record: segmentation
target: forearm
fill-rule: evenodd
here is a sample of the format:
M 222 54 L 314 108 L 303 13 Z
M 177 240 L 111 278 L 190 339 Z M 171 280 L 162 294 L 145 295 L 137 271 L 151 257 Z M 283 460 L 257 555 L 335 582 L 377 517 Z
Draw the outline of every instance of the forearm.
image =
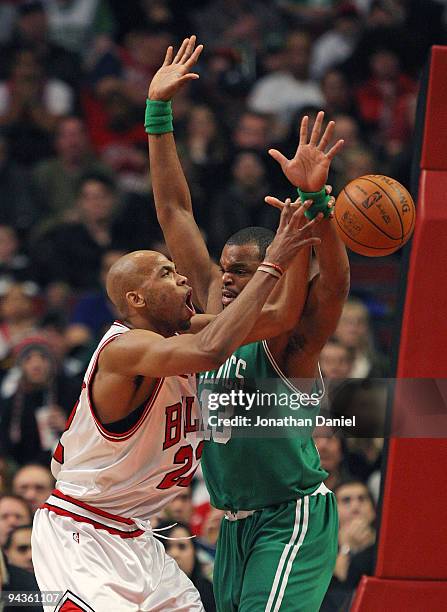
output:
M 276 277 L 258 270 L 238 298 L 232 303 L 196 336 L 198 344 L 209 350 L 214 354 L 219 355 L 219 361 L 223 362 L 243 343 L 247 335 L 247 330 L 252 328 L 254 322 L 259 316 L 267 298 L 278 281 Z
M 278 282 L 270 294 L 258 318 L 244 341 L 251 342 L 262 339 L 269 339 L 287 332 L 294 328 L 300 318 L 307 295 L 309 278 L 310 247 L 307 247 L 297 254 L 284 275 Z
M 345 245 L 340 238 L 336 229 L 334 220 L 326 219 L 315 226 L 313 231 L 313 235 L 321 239 L 321 244 L 315 247 L 316 254 L 319 268 L 319 284 L 325 291 L 339 295 L 344 294 L 346 297 L 349 291 L 350 279 L 350 267 Z
M 172 131 L 164 134 L 148 136 L 149 153 L 152 183 L 157 214 L 160 223 L 163 223 L 165 218 L 169 216 L 173 211 L 183 210 L 193 215 L 190 192 L 177 152 L 174 137 Z

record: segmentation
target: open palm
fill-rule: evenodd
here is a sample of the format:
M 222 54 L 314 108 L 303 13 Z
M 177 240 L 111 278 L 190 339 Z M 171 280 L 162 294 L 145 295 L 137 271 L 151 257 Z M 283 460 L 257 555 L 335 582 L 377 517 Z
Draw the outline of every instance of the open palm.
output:
M 189 38 L 185 38 L 175 57 L 173 59 L 173 46 L 168 48 L 163 65 L 155 74 L 150 84 L 149 89 L 148 96 L 150 100 L 170 100 L 182 85 L 191 80 L 198 79 L 199 75 L 190 71 L 197 61 L 203 49 L 203 45 L 199 45 L 195 49 L 196 37 L 194 35 Z
M 269 150 L 269 154 L 278 162 L 289 181 L 304 192 L 316 192 L 321 190 L 326 183 L 331 161 L 342 148 L 344 141 L 340 140 L 326 152 L 325 151 L 332 137 L 335 125 L 333 121 L 329 122 L 319 142 L 325 112 L 319 111 L 308 143 L 308 116 L 304 116 L 301 122 L 299 144 L 294 157 L 290 160 L 277 150 L 273 149 Z

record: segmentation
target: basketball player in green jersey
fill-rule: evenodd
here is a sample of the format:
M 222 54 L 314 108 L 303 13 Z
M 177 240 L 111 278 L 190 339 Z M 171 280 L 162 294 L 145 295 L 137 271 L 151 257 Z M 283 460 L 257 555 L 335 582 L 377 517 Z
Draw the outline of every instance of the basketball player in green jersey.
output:
M 215 566 L 214 585 L 218 612 L 252 612 L 285 610 L 311 612 L 318 611 L 330 580 L 336 557 L 338 522 L 334 496 L 322 483 L 327 474 L 322 468 L 311 436 L 290 436 L 278 438 L 231 437 L 211 439 L 205 442 L 202 465 L 212 504 L 227 511 L 221 527 Z M 307 265 L 293 282 L 308 288 L 303 310 L 292 301 L 283 313 L 287 329 L 275 335 L 274 328 L 266 329 L 266 341 L 250 344 L 237 350 L 220 370 L 203 374 L 200 383 L 204 391 L 223 374 L 221 391 L 226 389 L 225 383 L 232 379 L 246 380 L 275 379 L 275 393 L 297 393 L 291 380 L 316 378 L 320 350 L 335 329 L 349 288 L 349 265 L 345 249 L 329 217 L 314 225 L 312 234 L 322 240 L 316 251 L 320 271 L 309 284 Z M 189 192 L 177 155 L 172 131 L 156 136 L 148 136 L 153 187 L 158 217 L 169 249 L 178 268 L 190 278 L 198 304 L 207 312 L 217 312 L 236 299 L 262 260 L 269 241 L 268 232 L 255 228 L 245 229 L 228 240 L 222 252 L 219 269 L 210 258 L 193 216 Z M 331 159 L 341 147 L 340 141 L 325 154 L 334 127 L 331 122 L 320 139 L 323 116 L 320 112 L 307 143 L 307 117 L 302 120 L 299 145 L 294 159 L 288 160 L 277 151 L 269 152 L 279 162 L 289 182 L 307 192 L 317 192 L 324 187 Z M 189 70 L 179 58 L 198 57 L 194 37 L 185 40 L 174 61 L 169 51 L 163 66 L 154 77 L 148 92 L 151 100 L 168 101 L 190 76 Z M 280 207 L 284 204 L 274 198 L 268 198 L 268 203 Z M 289 310 L 296 316 L 290 327 Z M 213 384 L 212 392 L 220 389 Z

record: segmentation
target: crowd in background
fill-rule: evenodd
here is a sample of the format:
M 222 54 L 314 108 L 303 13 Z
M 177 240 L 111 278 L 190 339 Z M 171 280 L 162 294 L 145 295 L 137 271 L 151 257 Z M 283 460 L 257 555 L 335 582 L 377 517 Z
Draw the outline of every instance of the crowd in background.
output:
M 349 180 L 368 173 L 391 175 L 409 187 L 413 128 L 419 79 L 431 45 L 446 42 L 447 10 L 445 0 L 191 0 L 185 3 L 167 0 L 4 0 L 0 5 L 0 542 L 5 558 L 0 573 L 4 588 L 34 589 L 30 548 L 32 513 L 47 497 L 54 484 L 48 468 L 51 455 L 79 392 L 83 373 L 98 340 L 116 315 L 103 287 L 109 267 L 125 252 L 145 247 L 166 251 L 154 212 L 143 118 L 149 81 L 162 62 L 167 46 L 194 32 L 206 46 L 197 68 L 200 78 L 181 91 L 173 102 L 176 141 L 192 194 L 195 215 L 214 257 L 218 258 L 226 237 L 249 224 L 276 228 L 277 212 L 264 204 L 264 195 L 291 196 L 293 191 L 266 152 L 272 146 L 291 156 L 297 144 L 297 127 L 304 113 L 313 118 L 321 108 L 336 122 L 336 137 L 345 139 L 345 148 L 332 164 L 329 180 L 336 194 Z M 382 444 L 379 426 L 386 402 L 386 389 L 377 379 L 388 376 L 393 300 L 393 271 L 400 265 L 398 257 L 387 258 L 387 269 L 373 263 L 370 289 L 355 272 L 362 261 L 351 254 L 353 267 L 352 295 L 343 312 L 337 331 L 321 352 L 321 365 L 334 405 L 342 405 L 344 411 L 362 409 L 375 414 L 367 429 L 371 435 L 352 440 L 320 430 L 315 437 L 323 466 L 330 474 L 326 484 L 336 492 L 340 516 L 339 556 L 323 611 L 337 610 L 347 603 L 362 573 L 372 572 Z M 222 512 L 210 508 L 203 482 L 199 479 L 167 508 L 160 521 L 179 522 L 165 534 L 198 537 L 167 542 L 167 549 L 199 588 L 207 610 L 214 610 L 211 585 L 213 557 Z M 382 289 L 374 295 L 374 282 Z

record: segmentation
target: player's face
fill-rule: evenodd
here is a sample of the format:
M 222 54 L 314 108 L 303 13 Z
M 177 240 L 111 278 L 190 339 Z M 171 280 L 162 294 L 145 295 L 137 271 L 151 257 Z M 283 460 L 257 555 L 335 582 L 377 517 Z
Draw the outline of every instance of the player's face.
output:
M 248 244 L 244 245 L 225 245 L 220 258 L 220 268 L 222 275 L 222 303 L 224 308 L 230 304 L 239 294 L 247 284 L 254 274 L 261 261 L 257 245 L 253 244 Z
M 27 529 L 21 529 L 15 533 L 12 537 L 11 545 L 6 551 L 9 563 L 13 565 L 32 572 L 33 568 L 31 550 L 31 528 Z
M 7 537 L 13 528 L 22 525 L 28 524 L 31 519 L 30 514 L 25 505 L 25 504 L 16 499 L 5 497 L 0 502 L 0 546 L 3 546 Z
M 373 521 L 375 517 L 375 511 L 366 486 L 360 483 L 353 483 L 342 486 L 337 490 L 336 495 L 339 516 L 340 526 L 343 526 L 356 518 L 361 518 L 369 523 Z
M 166 551 L 177 563 L 182 571 L 184 571 L 187 576 L 191 576 L 194 568 L 195 560 L 195 551 L 191 540 L 185 540 L 173 541 L 168 541 L 166 547 Z M 190 536 L 187 530 L 181 527 L 177 527 L 172 530 L 170 537 L 175 538 L 186 538 Z
M 177 273 L 174 264 L 161 254 L 148 281 L 143 285 L 142 290 L 147 307 L 148 316 L 151 322 L 155 324 L 156 328 L 171 333 L 178 331 L 186 331 L 190 326 L 190 321 L 195 312 L 192 300 L 192 289 L 187 283 L 187 278 Z

